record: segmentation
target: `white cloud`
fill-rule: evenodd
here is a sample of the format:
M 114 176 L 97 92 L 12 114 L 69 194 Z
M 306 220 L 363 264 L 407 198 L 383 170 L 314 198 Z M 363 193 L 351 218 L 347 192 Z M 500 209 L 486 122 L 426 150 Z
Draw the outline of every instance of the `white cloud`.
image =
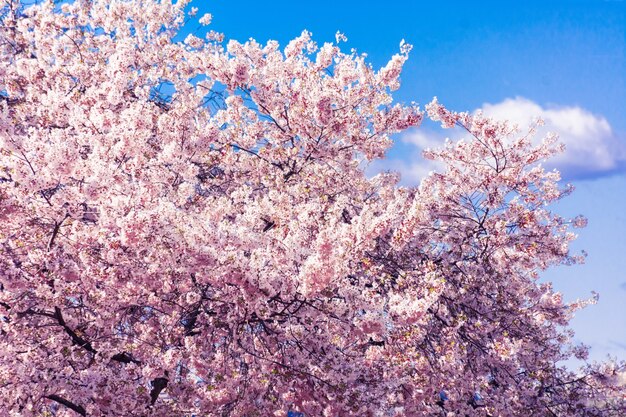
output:
M 578 106 L 542 106 L 526 98 L 518 97 L 506 99 L 496 104 L 484 103 L 481 109 L 485 115 L 495 119 L 508 120 L 519 125 L 522 132 L 540 116 L 546 124 L 537 130 L 535 139 L 538 143 L 550 131 L 558 134 L 561 142 L 566 146 L 566 151 L 543 164 L 548 169 L 557 168 L 565 179 L 590 178 L 610 174 L 626 167 L 626 144 L 617 137 L 606 119 Z M 441 168 L 440 164 L 421 158 L 422 149 L 442 147 L 445 137 L 460 138 L 462 132 L 458 129 L 446 130 L 436 130 L 424 127 L 406 132 L 401 138 L 399 146 L 403 152 L 402 157 L 373 162 L 367 171 L 371 175 L 386 169 L 400 172 L 402 180 L 403 185 L 415 185 L 431 171 Z
M 615 135 L 609 123 L 604 117 L 593 114 L 587 110 L 577 106 L 548 106 L 544 107 L 530 100 L 521 97 L 517 97 L 513 99 L 509 98 L 496 104 L 485 103 L 482 107 L 484 114 L 495 119 L 507 119 L 519 125 L 522 129 L 532 123 L 535 118 L 540 117 L 545 121 L 545 125 L 539 129 L 535 137 L 538 141 L 549 132 L 554 132 L 558 134 L 561 142 L 565 144 L 566 148 L 565 152 L 549 161 L 546 165 L 562 172 L 563 176 L 572 178 L 598 176 L 615 171 L 623 167 L 626 160 L 626 146 Z

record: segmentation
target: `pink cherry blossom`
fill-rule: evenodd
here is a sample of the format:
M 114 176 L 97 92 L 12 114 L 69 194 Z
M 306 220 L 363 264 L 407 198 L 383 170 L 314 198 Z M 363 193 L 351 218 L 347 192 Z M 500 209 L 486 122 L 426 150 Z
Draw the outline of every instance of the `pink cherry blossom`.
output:
M 223 34 L 178 36 L 187 18 L 187 1 L 97 0 L 23 5 L 18 1 L 2 2 L 0 18 L 0 414 L 10 416 L 287 416 L 290 411 L 309 416 L 625 416 L 625 392 L 619 383 L 624 364 L 611 360 L 572 371 L 561 364 L 571 358 L 586 359 L 587 348 L 574 344 L 568 323 L 575 311 L 595 300 L 566 301 L 537 276 L 548 267 L 583 260 L 568 248 L 584 218 L 565 219 L 550 211 L 549 206 L 572 191 L 560 183 L 558 173 L 544 171 L 540 163 L 560 150 L 553 136 L 536 147 L 510 123 L 450 111 L 435 100 L 425 108 L 430 119 L 466 130 L 467 138 L 427 152 L 446 166 L 412 188 L 399 187 L 397 174 L 364 175 L 364 161 L 384 157 L 394 134 L 419 125 L 424 115 L 417 105 L 394 104 L 391 96 L 412 47 L 404 42 L 388 64 L 376 70 L 354 51 L 345 54 L 337 44 L 347 39 L 339 32 L 335 43 L 318 47 L 306 30 L 283 49 L 275 41 L 222 44 Z M 204 14 L 199 23 L 209 24 L 212 16 Z

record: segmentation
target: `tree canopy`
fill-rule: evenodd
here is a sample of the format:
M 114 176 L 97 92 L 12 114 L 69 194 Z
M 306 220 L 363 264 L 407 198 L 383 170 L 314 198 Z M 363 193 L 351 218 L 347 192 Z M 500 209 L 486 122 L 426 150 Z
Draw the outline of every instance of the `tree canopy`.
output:
M 533 131 L 475 114 L 451 112 L 435 100 L 424 109 L 391 102 L 411 46 L 404 43 L 384 68 L 373 69 L 360 54 L 340 50 L 343 34 L 319 47 L 305 31 L 282 50 L 276 42 L 224 42 L 221 34 L 210 31 L 176 40 L 186 22 L 197 17 L 186 1 L 86 0 L 28 6 L 4 0 L 0 10 L 0 406 L 9 416 L 284 416 L 302 413 L 306 416 L 623 416 L 626 412 L 625 390 L 617 385 L 623 363 L 588 364 L 574 372 L 561 364 L 565 359 L 586 357 L 586 347 L 572 344 L 568 323 L 574 312 L 593 300 L 568 303 L 538 276 L 547 267 L 580 261 L 569 249 L 574 227 L 584 226 L 584 218 L 564 219 L 548 208 L 572 189 L 559 183 L 559 173 L 545 171 L 540 163 L 560 150 L 555 136 L 532 142 Z M 391 135 L 419 125 L 425 115 L 446 128 L 463 128 L 466 138 L 424 153 L 446 167 L 426 177 L 418 187 L 400 187 L 396 173 L 365 176 L 365 163 L 383 157 L 392 143 Z

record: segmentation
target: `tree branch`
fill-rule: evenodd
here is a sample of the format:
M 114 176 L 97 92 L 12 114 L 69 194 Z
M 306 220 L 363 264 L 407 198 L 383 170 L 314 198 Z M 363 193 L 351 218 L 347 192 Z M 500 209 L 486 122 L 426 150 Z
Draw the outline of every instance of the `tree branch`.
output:
M 152 389 L 150 393 L 151 401 L 151 405 L 154 405 L 158 397 L 162 390 L 164 390 L 167 386 L 168 382 L 168 378 L 162 377 L 158 377 L 151 381 Z
M 63 223 L 69 216 L 67 213 L 66 216 L 59 222 L 55 222 L 55 225 L 51 236 L 47 246 L 47 250 L 50 251 L 59 232 L 60 228 Z
M 111 358 L 111 360 L 119 362 L 125 364 L 133 363 L 137 364 L 141 364 L 141 361 L 140 361 L 136 359 L 131 355 L 126 352 L 122 352 L 114 355 Z
M 55 307 L 55 311 L 54 316 L 58 322 L 64 329 L 67 334 L 71 337 L 73 344 L 83 348 L 89 352 L 96 354 L 97 352 L 93 347 L 90 342 L 79 336 L 74 330 L 67 326 L 62 315 L 60 308 Z
M 82 416 L 86 416 L 86 410 L 82 406 L 75 404 L 72 402 L 64 398 L 54 394 L 50 394 L 52 395 L 47 395 L 45 398 L 49 399 L 58 403 L 72 410 Z

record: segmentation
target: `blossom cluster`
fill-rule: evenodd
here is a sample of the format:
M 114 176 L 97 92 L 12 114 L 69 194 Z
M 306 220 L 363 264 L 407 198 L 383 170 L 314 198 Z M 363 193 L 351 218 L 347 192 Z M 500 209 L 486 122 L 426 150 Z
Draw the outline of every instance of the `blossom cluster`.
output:
M 469 137 L 426 154 L 445 163 L 445 171 L 431 174 L 417 188 L 399 188 L 397 175 L 388 172 L 369 179 L 362 170 L 365 162 L 385 156 L 394 134 L 419 125 L 424 115 L 417 105 L 393 104 L 391 96 L 412 47 L 404 42 L 386 66 L 375 70 L 361 54 L 342 52 L 338 44 L 348 39 L 338 32 L 336 42 L 318 46 L 307 31 L 281 49 L 277 42 L 224 42 L 221 34 L 178 36 L 187 19 L 196 19 L 197 8 L 186 14 L 187 1 L 127 0 L 80 0 L 59 4 L 49 1 L 25 7 L 18 1 L 0 3 L 0 407 L 8 416 L 190 416 L 426 416 L 441 415 L 496 416 L 624 416 L 624 391 L 615 384 L 623 364 L 588 365 L 577 373 L 560 366 L 562 360 L 585 357 L 586 347 L 573 345 L 566 323 L 585 300 L 569 305 L 548 285 L 536 281 L 539 272 L 550 266 L 581 261 L 569 251 L 573 227 L 585 226 L 584 218 L 564 219 L 549 211 L 549 204 L 568 194 L 555 172 L 545 172 L 538 163 L 559 150 L 552 137 L 533 147 L 526 132 L 479 115 L 452 113 L 436 101 L 426 107 L 429 118 L 466 129 Z M 210 25 L 211 15 L 203 15 L 198 23 Z

